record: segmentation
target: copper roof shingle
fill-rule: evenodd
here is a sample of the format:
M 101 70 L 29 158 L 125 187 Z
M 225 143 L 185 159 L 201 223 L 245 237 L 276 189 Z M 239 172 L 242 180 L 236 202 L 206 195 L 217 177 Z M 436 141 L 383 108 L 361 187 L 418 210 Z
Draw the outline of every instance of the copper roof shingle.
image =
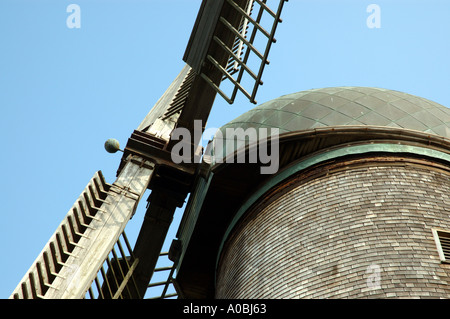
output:
M 349 125 L 363 125 L 397 127 L 421 131 L 450 138 L 450 109 L 430 100 L 402 92 L 379 88 L 363 87 L 335 87 L 309 90 L 282 96 L 276 99 L 264 103 L 245 113 L 222 127 L 222 131 L 226 128 L 237 128 L 246 122 L 246 127 L 280 128 L 280 133 L 311 129 L 317 127 Z

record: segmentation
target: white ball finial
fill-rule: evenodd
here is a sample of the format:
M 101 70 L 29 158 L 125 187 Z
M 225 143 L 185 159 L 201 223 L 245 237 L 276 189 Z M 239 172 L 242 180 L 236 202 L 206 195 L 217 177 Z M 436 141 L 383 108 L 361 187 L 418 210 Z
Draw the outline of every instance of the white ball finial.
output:
M 120 149 L 120 145 L 119 142 L 115 139 L 111 138 L 107 140 L 104 145 L 106 151 L 110 153 L 117 153 L 115 152 L 120 151 L 124 152 Z

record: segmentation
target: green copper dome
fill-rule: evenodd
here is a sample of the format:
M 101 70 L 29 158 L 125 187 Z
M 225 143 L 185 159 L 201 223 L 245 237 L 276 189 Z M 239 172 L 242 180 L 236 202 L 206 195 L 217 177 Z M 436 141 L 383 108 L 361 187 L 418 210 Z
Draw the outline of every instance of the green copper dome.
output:
M 450 109 L 432 101 L 420 97 L 397 91 L 378 88 L 362 87 L 335 87 L 331 88 L 314 89 L 286 95 L 262 104 L 247 112 L 225 125 L 221 129 L 237 127 L 246 128 L 250 127 L 259 128 L 278 128 L 280 133 L 311 129 L 320 127 L 350 125 L 361 125 L 382 126 L 411 129 L 450 138 Z
M 386 127 L 413 130 L 450 139 L 450 109 L 430 100 L 402 92 L 379 88 L 363 87 L 333 87 L 329 88 L 314 89 L 286 95 L 280 97 L 262 104 L 243 114 L 220 128 L 214 139 L 214 151 L 215 159 L 222 158 L 249 144 L 250 134 L 236 134 L 238 129 L 247 133 L 253 130 L 259 140 L 263 131 L 263 138 L 277 133 L 271 129 L 277 128 L 280 136 L 284 133 L 305 131 L 330 127 L 354 127 L 363 126 Z

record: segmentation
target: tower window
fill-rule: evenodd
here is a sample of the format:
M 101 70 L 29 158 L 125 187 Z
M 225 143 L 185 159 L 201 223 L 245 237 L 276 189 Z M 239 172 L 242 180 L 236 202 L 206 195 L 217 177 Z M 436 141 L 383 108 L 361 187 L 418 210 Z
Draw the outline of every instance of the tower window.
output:
M 433 236 L 434 238 L 441 262 L 450 263 L 450 232 L 436 229 L 432 229 Z

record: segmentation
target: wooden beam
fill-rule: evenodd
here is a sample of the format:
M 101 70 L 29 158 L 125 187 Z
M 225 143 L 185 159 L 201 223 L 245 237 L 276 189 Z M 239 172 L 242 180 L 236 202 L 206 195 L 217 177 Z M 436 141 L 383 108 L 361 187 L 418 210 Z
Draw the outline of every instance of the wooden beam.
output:
M 174 213 L 178 203 L 168 194 L 163 191 L 158 189 L 152 191 L 150 198 L 150 204 L 146 213 L 133 251 L 133 255 L 140 260 L 134 272 L 134 276 L 137 288 L 141 297 L 144 296 L 150 282 L 163 245 L 173 218 Z M 139 295 L 133 295 L 132 298 L 139 298 Z
M 143 161 L 135 157 L 130 157 L 128 162 L 117 179 L 112 185 L 105 202 L 101 207 L 102 211 L 97 220 L 93 220 L 91 224 L 92 227 L 79 242 L 79 246 L 75 248 L 52 285 L 56 288 L 50 288 L 44 298 L 59 299 L 65 299 L 82 298 L 90 286 L 100 268 L 125 227 L 125 226 L 134 213 L 138 203 L 147 187 L 152 175 L 154 167 L 152 163 Z

